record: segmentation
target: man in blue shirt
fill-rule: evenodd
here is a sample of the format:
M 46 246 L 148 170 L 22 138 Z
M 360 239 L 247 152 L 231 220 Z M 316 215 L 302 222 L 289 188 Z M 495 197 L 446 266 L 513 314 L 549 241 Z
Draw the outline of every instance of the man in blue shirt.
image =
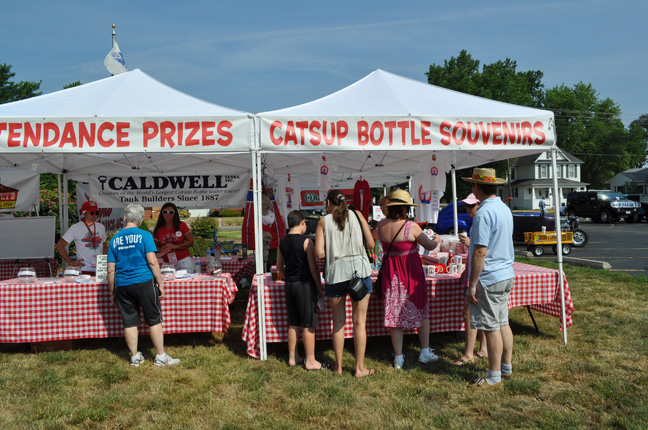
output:
M 472 184 L 472 192 L 481 203 L 480 208 L 474 217 L 471 232 L 469 283 L 466 299 L 470 305 L 470 324 L 472 329 L 483 330 L 486 336 L 489 362 L 488 377 L 479 379 L 469 387 L 481 390 L 502 386 L 502 378 L 512 378 L 512 367 L 513 336 L 508 321 L 508 296 L 513 284 L 514 273 L 513 269 L 514 253 L 512 238 L 513 230 L 513 218 L 510 210 L 496 195 L 496 185 L 506 183 L 503 179 L 496 178 L 495 170 L 488 168 L 474 168 L 472 177 L 462 179 Z
M 157 353 L 153 364 L 157 366 L 177 365 L 181 360 L 171 358 L 164 350 L 162 319 L 160 301 L 164 296 L 164 288 L 156 253 L 157 249 L 151 233 L 139 228 L 144 216 L 144 208 L 138 204 L 129 204 L 125 209 L 125 227 L 111 239 L 108 251 L 107 279 L 110 290 L 111 300 L 118 305 L 123 322 L 125 339 L 131 355 L 130 365 L 137 368 L 144 360 L 142 353 L 138 351 L 138 340 L 139 312 L 141 307 L 150 332 L 150 336 Z

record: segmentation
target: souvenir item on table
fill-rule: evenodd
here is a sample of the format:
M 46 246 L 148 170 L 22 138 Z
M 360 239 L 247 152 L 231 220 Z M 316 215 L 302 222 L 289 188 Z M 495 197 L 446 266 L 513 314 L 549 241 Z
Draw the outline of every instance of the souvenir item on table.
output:
M 32 267 L 24 267 L 19 269 L 18 274 L 18 278 L 20 283 L 23 284 L 31 284 L 35 282 L 36 276 L 36 272 L 34 268 Z
M 80 275 L 80 271 L 77 268 L 70 266 L 65 269 L 63 275 L 66 282 L 72 282 L 76 281 L 76 278 Z

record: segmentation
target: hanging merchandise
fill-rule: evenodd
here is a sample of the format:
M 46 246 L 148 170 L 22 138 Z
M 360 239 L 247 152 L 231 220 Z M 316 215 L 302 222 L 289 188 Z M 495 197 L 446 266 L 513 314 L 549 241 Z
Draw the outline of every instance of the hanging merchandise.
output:
M 355 205 L 356 210 L 358 210 L 362 213 L 366 220 L 370 219 L 369 218 L 370 211 L 372 208 L 372 203 L 371 190 L 368 182 L 360 177 L 360 179 L 355 183 L 353 195 L 353 202 Z
M 289 174 L 285 177 L 282 177 L 277 181 L 275 197 L 280 211 L 283 215 L 284 219 L 287 225 L 287 216 L 291 211 L 300 209 L 300 205 L 299 201 L 300 195 L 300 181 Z
M 285 224 L 278 206 L 273 195 L 270 197 L 263 195 L 262 208 L 262 228 L 264 233 L 268 233 L 269 239 L 269 248 L 272 249 L 278 248 L 279 242 L 285 235 Z M 247 199 L 244 218 L 242 228 L 242 243 L 249 250 L 255 250 L 254 219 L 253 185 L 251 180 L 250 188 Z M 264 192 L 268 191 L 264 187 Z
M 412 194 L 421 206 L 416 209 L 417 220 L 420 222 L 436 223 L 439 210 L 439 202 L 446 186 L 446 174 L 451 168 L 449 160 L 434 153 L 421 161 L 418 170 L 421 174 L 412 178 Z
M 337 166 L 335 162 L 331 160 L 327 160 L 326 156 L 322 156 L 318 168 L 319 168 L 318 175 L 318 185 L 320 197 L 320 202 L 325 202 L 327 194 L 332 187 L 332 181 L 333 179 L 332 174 L 337 170 Z

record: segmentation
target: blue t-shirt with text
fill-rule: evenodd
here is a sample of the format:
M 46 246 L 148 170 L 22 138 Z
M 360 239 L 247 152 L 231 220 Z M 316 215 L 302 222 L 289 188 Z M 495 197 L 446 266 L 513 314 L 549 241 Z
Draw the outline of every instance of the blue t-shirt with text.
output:
M 108 262 L 116 263 L 116 273 L 115 280 L 116 286 L 125 286 L 142 283 L 151 280 L 153 277 L 146 258 L 146 254 L 150 252 L 156 252 L 157 250 L 151 233 L 136 227 L 131 227 L 120 231 L 110 241 L 108 252 Z

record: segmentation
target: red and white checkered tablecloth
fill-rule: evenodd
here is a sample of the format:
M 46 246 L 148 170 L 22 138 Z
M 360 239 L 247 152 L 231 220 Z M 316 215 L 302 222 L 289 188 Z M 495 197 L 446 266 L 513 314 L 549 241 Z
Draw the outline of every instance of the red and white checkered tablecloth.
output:
M 49 278 L 30 285 L 18 284 L 16 279 L 0 283 L 0 343 L 16 343 L 50 341 L 69 339 L 118 337 L 123 336 L 123 326 L 117 306 L 112 304 L 107 283 L 66 283 L 60 278 Z M 165 281 L 165 296 L 161 303 L 164 333 L 207 332 L 227 332 L 231 321 L 228 305 L 232 303 L 238 290 L 230 276 L 226 274 L 221 277 L 201 276 L 186 280 Z M 142 316 L 139 331 L 140 335 L 149 333 Z
M 35 268 L 38 277 L 56 276 L 58 271 L 58 264 L 55 258 L 50 259 L 42 259 L 0 260 L 0 281 L 10 279 L 16 278 L 18 272 L 21 267 L 31 267 Z
M 509 299 L 509 308 L 528 305 L 537 311 L 560 318 L 560 303 L 558 281 L 558 271 L 550 269 L 518 263 L 514 263 L 515 281 Z M 465 329 L 462 314 L 464 303 L 464 276 L 438 275 L 427 279 L 430 308 L 430 332 L 462 331 Z M 267 342 L 287 342 L 288 324 L 283 281 L 274 281 L 266 275 L 264 300 L 265 306 Z M 260 353 L 258 336 L 257 285 L 255 278 L 250 292 L 242 336 L 247 345 L 247 354 L 258 359 Z M 373 295 L 370 300 L 367 317 L 367 336 L 389 335 L 389 329 L 384 327 L 384 309 L 382 301 Z M 316 332 L 317 339 L 330 339 L 332 331 L 331 312 L 327 302 L 325 309 L 319 315 L 319 325 Z M 574 309 L 567 281 L 565 276 L 564 281 L 565 292 L 566 318 L 568 327 L 572 325 L 572 314 Z M 351 301 L 349 298 L 346 305 L 347 321 L 345 328 L 345 338 L 352 338 Z M 405 330 L 405 333 L 414 333 L 414 330 Z
M 222 272 L 231 274 L 233 280 L 238 284 L 240 283 L 241 279 L 245 278 L 252 279 L 255 274 L 255 270 L 256 268 L 253 254 L 244 260 L 242 257 L 221 257 L 222 268 Z M 201 263 L 201 273 L 207 273 L 207 257 L 198 257 L 200 259 Z M 192 257 L 195 263 L 197 257 Z

